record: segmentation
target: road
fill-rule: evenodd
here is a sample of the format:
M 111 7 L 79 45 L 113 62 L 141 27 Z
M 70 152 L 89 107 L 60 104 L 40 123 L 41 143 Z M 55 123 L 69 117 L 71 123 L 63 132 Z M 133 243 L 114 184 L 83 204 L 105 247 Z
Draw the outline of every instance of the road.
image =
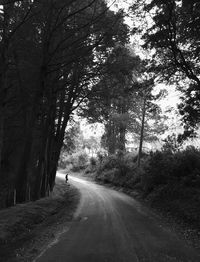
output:
M 78 187 L 81 193 L 81 201 L 72 221 L 68 223 L 67 227 L 63 230 L 63 234 L 42 253 L 35 261 L 38 262 L 136 262 L 140 261 L 157 262 L 171 261 L 196 262 L 200 262 L 200 256 L 193 249 L 188 247 L 183 241 L 179 240 L 175 234 L 168 229 L 162 226 L 158 217 L 153 213 L 137 201 L 125 194 L 88 181 L 73 177 L 69 177 L 69 182 Z

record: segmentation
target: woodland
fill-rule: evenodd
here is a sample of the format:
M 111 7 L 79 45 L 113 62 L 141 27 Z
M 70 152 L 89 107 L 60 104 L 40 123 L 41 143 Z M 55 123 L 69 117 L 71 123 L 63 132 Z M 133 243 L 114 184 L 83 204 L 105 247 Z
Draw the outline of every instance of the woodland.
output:
M 103 160 L 103 156 L 99 155 L 97 175 L 110 176 L 120 182 L 119 176 L 123 174 L 123 183 L 127 186 L 134 185 L 140 180 L 144 193 L 148 194 L 154 186 L 158 186 L 171 184 L 175 181 L 192 186 L 200 185 L 200 152 L 195 148 L 190 148 L 185 151 L 179 151 L 183 141 L 197 134 L 200 117 L 200 74 L 199 70 L 200 12 L 200 1 L 178 0 L 153 0 L 149 1 L 137 0 L 130 2 L 128 12 L 118 7 L 115 11 L 112 6 L 117 6 L 117 1 L 109 2 L 102 0 L 42 0 L 0 0 L 0 207 L 3 208 L 27 201 L 35 200 L 49 195 L 53 189 L 60 156 L 64 153 L 70 155 L 76 148 L 74 141 L 77 131 L 76 127 L 66 129 L 73 121 L 74 115 L 87 118 L 90 123 L 102 123 L 105 130 L 101 140 L 101 146 L 107 151 L 107 158 Z M 182 95 L 178 109 L 184 131 L 176 137 L 168 137 L 161 152 L 151 153 L 147 161 L 143 152 L 143 141 L 152 141 L 167 129 L 165 116 L 161 114 L 161 109 L 155 101 L 165 96 L 165 91 L 161 90 L 155 95 L 152 91 L 157 83 L 176 86 Z M 130 159 L 135 166 L 126 166 L 126 135 L 128 131 L 138 138 L 138 155 Z M 128 26 L 125 20 L 127 16 L 132 19 L 132 27 Z M 118 170 L 105 174 L 105 168 Z M 97 160 L 91 159 L 90 164 L 93 168 Z M 140 55 L 139 49 L 145 51 L 146 57 Z M 87 141 L 94 148 L 96 141 Z M 139 44 L 135 43 L 139 35 L 141 40 Z M 188 160 L 188 167 L 182 165 L 186 163 L 184 159 Z M 166 167 L 172 162 L 170 171 Z M 135 172 L 136 176 L 131 175 Z

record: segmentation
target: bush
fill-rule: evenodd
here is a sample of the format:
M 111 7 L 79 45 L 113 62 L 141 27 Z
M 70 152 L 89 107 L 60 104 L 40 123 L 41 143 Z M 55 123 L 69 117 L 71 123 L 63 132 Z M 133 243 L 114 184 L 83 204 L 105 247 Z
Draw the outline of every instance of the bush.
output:
M 151 205 L 160 209 L 171 213 L 175 217 L 189 224 L 193 224 L 197 226 L 197 229 L 200 225 L 200 204 L 199 189 L 198 189 L 191 187 L 186 187 L 182 185 L 171 183 L 167 184 L 158 186 L 157 188 L 148 195 L 147 199 L 151 204 Z
M 161 185 L 164 185 L 170 183 L 180 184 L 184 184 L 188 186 L 199 186 L 200 182 L 200 151 L 192 147 L 188 147 L 186 150 L 173 153 L 169 150 L 165 151 L 158 151 L 154 153 L 151 153 L 148 159 L 148 163 L 145 167 L 145 172 L 142 179 L 143 187 L 146 193 L 150 192 L 155 188 Z
M 106 183 L 110 183 L 117 184 L 116 180 L 115 179 L 116 176 L 118 176 L 119 170 L 116 168 L 114 168 L 110 170 L 105 170 L 103 171 L 99 174 L 98 174 L 96 178 L 99 180 L 100 180 Z
M 146 194 L 147 193 L 154 189 L 153 188 L 158 186 L 164 184 L 168 183 L 172 178 L 173 180 L 173 163 L 174 159 L 173 155 L 170 151 L 160 152 L 162 151 L 157 151 L 155 152 L 150 154 L 145 164 L 145 166 L 143 162 L 144 172 L 142 178 L 142 182 L 143 188 Z
M 97 164 L 97 159 L 93 157 L 91 157 L 90 160 L 90 165 L 92 166 L 96 166 Z
M 186 183 L 186 185 L 190 186 L 193 184 L 195 184 L 194 181 L 198 182 L 200 175 L 200 151 L 196 149 L 193 147 L 187 147 L 186 150 L 179 152 L 175 154 L 175 163 L 173 172 L 176 177 L 184 183 Z
M 111 183 L 115 185 L 122 186 L 129 188 L 132 188 L 141 181 L 141 174 L 143 173 L 143 169 L 142 168 L 138 169 L 136 163 L 134 162 L 135 154 L 129 153 L 122 154 L 121 150 L 120 152 L 119 152 L 115 155 L 111 155 L 105 158 L 98 164 L 97 169 L 97 179 Z
M 71 155 L 66 158 L 65 162 L 67 167 L 74 172 L 77 172 L 86 168 L 88 164 L 88 155 L 83 151 L 84 152 L 79 152 Z
M 99 167 L 98 173 L 99 172 L 100 172 L 104 170 L 109 170 L 115 168 L 116 168 L 116 167 L 118 163 L 118 159 L 116 155 L 112 155 L 108 156 L 109 157 L 103 159 Z

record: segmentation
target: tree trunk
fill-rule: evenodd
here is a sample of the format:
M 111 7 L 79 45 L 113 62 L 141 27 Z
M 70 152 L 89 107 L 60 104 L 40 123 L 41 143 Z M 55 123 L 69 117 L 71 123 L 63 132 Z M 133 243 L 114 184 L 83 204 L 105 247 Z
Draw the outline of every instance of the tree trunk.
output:
M 109 155 L 114 154 L 116 150 L 116 137 L 115 126 L 113 122 L 114 121 L 108 120 L 109 122 L 106 129 L 107 129 L 106 134 L 106 142 L 108 150 Z
M 65 112 L 63 122 L 61 123 L 60 124 L 59 128 L 57 128 L 56 135 L 53 140 L 51 146 L 52 153 L 52 157 L 51 162 L 52 162 L 49 173 L 49 181 L 50 191 L 52 191 L 55 183 L 56 173 L 59 159 L 61 150 L 62 149 L 65 132 L 66 127 L 69 120 L 72 107 L 72 103 L 70 103 L 70 97 L 68 101 L 68 102 L 65 106 Z M 61 111 L 60 113 L 62 113 Z
M 2 157 L 3 144 L 4 132 L 4 117 L 2 107 L 0 110 L 1 110 L 0 113 L 0 169 L 1 171 Z
M 32 148 L 34 139 L 34 132 L 36 128 L 36 122 L 38 113 L 39 115 L 39 110 L 40 100 L 44 91 L 44 79 L 45 73 L 44 68 L 45 67 L 41 66 L 40 77 L 39 75 L 38 85 L 37 89 L 34 95 L 34 99 L 32 101 L 30 108 L 30 113 L 29 117 L 30 118 L 26 117 L 25 137 L 24 144 L 24 148 L 20 161 L 20 166 L 17 175 L 17 200 L 18 202 L 22 202 L 26 201 L 27 190 L 28 176 L 28 168 L 30 164 Z
M 2 159 L 2 155 L 4 136 L 4 116 L 5 118 L 4 111 L 5 104 L 6 86 L 6 75 L 7 71 L 8 51 L 9 47 L 8 34 L 8 26 L 9 14 L 8 16 L 9 4 L 6 9 L 5 4 L 3 7 L 3 14 L 2 33 L 2 38 L 0 42 L 0 68 L 0 173 L 1 171 Z
M 28 199 L 26 199 L 27 193 L 28 173 L 27 166 L 28 168 L 31 153 L 33 137 L 32 136 L 32 132 L 30 129 L 29 132 L 26 136 L 25 138 L 23 151 L 20 160 L 20 165 L 17 173 L 16 190 L 16 201 L 19 203 L 24 202 Z
M 123 125 L 120 125 L 119 130 L 119 149 L 123 151 L 125 151 L 125 141 L 126 127 L 125 129 Z
M 142 152 L 143 143 L 144 133 L 145 115 L 146 115 L 146 97 L 144 97 L 142 112 L 142 120 L 141 125 L 140 140 L 138 153 L 137 166 L 140 167 L 141 158 Z
M 41 149 L 39 162 L 38 167 L 36 173 L 37 177 L 35 185 L 34 194 L 34 200 L 36 200 L 40 198 L 41 197 L 45 197 L 46 193 L 46 189 L 48 181 L 46 180 L 48 180 L 47 175 L 48 177 L 47 171 L 47 167 L 48 163 L 47 162 L 47 158 L 48 142 L 48 134 L 46 134 L 47 137 L 43 137 L 43 140 L 41 144 Z

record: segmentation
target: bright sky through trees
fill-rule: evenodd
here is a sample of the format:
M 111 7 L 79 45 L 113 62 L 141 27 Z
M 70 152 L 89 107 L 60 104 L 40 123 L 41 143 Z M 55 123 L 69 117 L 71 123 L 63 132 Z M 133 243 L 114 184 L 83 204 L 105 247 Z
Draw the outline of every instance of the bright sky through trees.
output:
M 166 89 L 168 90 L 168 95 L 162 99 L 158 101 L 158 105 L 162 107 L 163 113 L 169 117 L 169 121 L 168 124 L 169 124 L 173 122 L 174 129 L 179 130 L 181 129 L 179 123 L 174 123 L 174 119 L 177 119 L 177 105 L 180 101 L 179 102 L 179 97 L 180 93 L 175 90 L 175 87 L 171 86 L 171 87 L 160 83 L 155 86 L 155 92 L 158 92 L 159 90 Z M 129 0 L 123 1 L 118 0 L 114 1 L 112 0 L 108 0 L 109 6 L 110 4 L 110 9 L 117 12 L 119 9 L 123 9 L 126 15 L 125 16 L 125 21 L 131 29 L 133 26 L 133 19 L 130 13 L 129 8 L 132 3 L 133 5 L 133 1 Z M 147 58 L 148 54 L 148 52 L 141 47 L 142 43 L 141 36 L 139 35 L 132 35 L 134 36 L 130 36 L 130 44 L 133 48 L 135 53 L 141 57 L 143 59 Z M 84 121 L 82 125 L 81 123 L 81 128 L 84 132 L 83 133 L 85 137 L 91 136 L 93 135 L 97 136 L 101 136 L 103 131 L 103 128 L 101 124 L 96 125 L 94 129 L 93 125 L 89 125 Z M 167 131 L 164 136 L 166 136 L 170 133 L 174 131 L 172 126 L 168 133 Z

